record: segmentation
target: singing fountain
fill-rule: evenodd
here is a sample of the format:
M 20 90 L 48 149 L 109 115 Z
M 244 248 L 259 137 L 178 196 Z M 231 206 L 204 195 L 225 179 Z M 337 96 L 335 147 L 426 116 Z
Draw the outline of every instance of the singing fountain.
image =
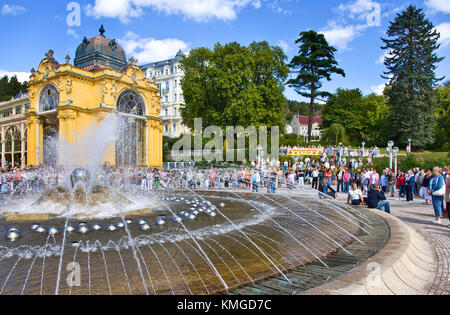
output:
M 90 151 L 85 154 L 86 165 L 69 166 L 59 183 L 41 194 L 22 197 L 6 197 L 1 205 L 0 238 L 0 294 L 210 294 L 226 292 L 245 285 L 254 285 L 260 280 L 275 277 L 292 285 L 296 281 L 288 274 L 292 270 L 313 263 L 329 268 L 326 258 L 337 252 L 352 256 L 346 246 L 354 243 L 363 244 L 362 237 L 372 237 L 372 221 L 368 215 L 336 203 L 320 199 L 315 195 L 305 194 L 300 198 L 287 195 L 271 195 L 229 191 L 211 191 L 175 190 L 163 186 L 157 190 L 148 190 L 132 184 L 115 186 L 105 184 L 103 180 L 105 175 L 99 166 L 102 154 L 114 133 L 114 118 L 109 119 L 82 141 Z M 61 143 L 61 151 L 68 152 L 82 148 L 77 144 Z

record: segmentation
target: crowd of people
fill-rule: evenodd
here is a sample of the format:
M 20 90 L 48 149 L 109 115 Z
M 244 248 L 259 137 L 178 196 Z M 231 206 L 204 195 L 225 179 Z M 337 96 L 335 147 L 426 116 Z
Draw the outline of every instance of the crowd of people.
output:
M 317 189 L 322 196 L 327 195 L 335 198 L 337 193 L 347 194 L 347 202 L 353 205 L 366 205 L 370 208 L 378 208 L 390 213 L 390 205 L 387 197 L 402 199 L 410 203 L 416 198 L 423 199 L 425 204 L 433 206 L 435 219 L 433 223 L 442 224 L 442 217 L 448 217 L 448 209 L 450 205 L 450 176 L 448 167 L 428 169 L 413 168 L 408 170 L 401 169 L 397 171 L 387 168 L 379 172 L 371 166 L 371 157 L 367 158 L 366 164 L 361 163 L 361 159 L 357 160 L 353 158 L 347 164 L 346 157 L 337 158 L 333 157 L 329 159 L 326 155 L 317 160 L 307 158 L 303 161 L 285 162 L 283 167 L 287 181 L 296 182 L 296 186 L 301 189 L 309 184 L 313 189 Z
M 289 151 L 293 149 L 296 150 L 309 149 L 307 150 L 314 149 L 321 150 L 325 155 L 330 156 L 334 155 L 350 157 L 350 158 L 357 157 L 363 157 L 368 156 L 372 158 L 380 157 L 380 152 L 379 148 L 375 146 L 366 149 L 359 147 L 356 149 L 352 149 L 351 147 L 342 145 L 336 146 L 330 146 L 324 147 L 319 144 L 315 145 L 314 144 L 306 146 L 281 146 L 280 151 L 281 155 L 287 155 Z
M 422 199 L 425 204 L 433 205 L 435 217 L 434 222 L 440 224 L 450 204 L 450 175 L 447 167 L 424 170 L 419 168 L 408 170 L 400 170 L 396 173 L 391 169 L 377 170 L 371 167 L 372 157 L 361 158 L 334 155 L 329 156 L 298 158 L 292 162 L 266 161 L 257 163 L 253 162 L 250 167 L 219 169 L 212 167 L 205 169 L 190 167 L 179 169 L 149 168 L 116 168 L 107 163 L 95 175 L 97 185 L 113 186 L 123 191 L 132 188 L 139 188 L 143 190 L 176 189 L 237 189 L 258 192 L 264 189 L 268 193 L 276 193 L 278 188 L 295 189 L 305 189 L 307 185 L 317 190 L 322 198 L 335 198 L 340 193 L 346 194 L 348 203 L 354 205 L 366 205 L 370 208 L 378 208 L 390 213 L 390 205 L 387 197 L 402 199 L 412 203 L 415 198 Z M 37 167 L 1 169 L 0 176 L 0 194 L 18 195 L 30 192 L 42 192 L 48 186 L 64 185 L 64 181 L 68 178 L 67 170 L 62 167 Z

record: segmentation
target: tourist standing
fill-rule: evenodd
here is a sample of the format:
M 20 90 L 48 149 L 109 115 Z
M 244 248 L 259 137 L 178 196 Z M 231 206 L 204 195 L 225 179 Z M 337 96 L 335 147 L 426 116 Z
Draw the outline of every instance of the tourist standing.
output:
M 311 172 L 312 180 L 312 188 L 314 189 L 318 189 L 319 172 L 317 169 L 313 169 L 312 174 Z
M 441 174 L 439 167 L 435 167 L 433 170 L 433 176 L 430 181 L 428 193 L 432 196 L 432 200 L 434 211 L 435 219 L 432 223 L 441 224 L 441 217 L 443 216 L 444 206 L 443 201 L 444 203 L 445 190 L 446 190 L 443 176 Z
M 429 192 L 428 187 L 429 187 L 431 178 L 433 177 L 431 169 L 428 169 L 424 178 L 423 183 L 423 195 L 425 200 L 425 204 L 427 205 L 432 201 L 432 197 Z
M 405 197 L 406 193 L 405 181 L 406 177 L 405 173 L 402 170 L 399 177 L 397 181 L 399 189 L 399 198 L 401 198 Z
M 405 180 L 406 194 L 406 201 L 411 202 L 413 202 L 414 191 L 415 181 L 415 177 L 412 171 L 410 171 L 412 170 L 408 171 L 408 175 L 407 175 Z
M 343 183 L 343 172 L 342 168 L 340 169 L 339 170 L 337 174 L 337 192 L 343 191 L 344 190 Z
M 344 191 L 344 193 L 348 193 L 349 191 L 349 187 L 351 176 L 351 175 L 346 168 L 343 174 Z

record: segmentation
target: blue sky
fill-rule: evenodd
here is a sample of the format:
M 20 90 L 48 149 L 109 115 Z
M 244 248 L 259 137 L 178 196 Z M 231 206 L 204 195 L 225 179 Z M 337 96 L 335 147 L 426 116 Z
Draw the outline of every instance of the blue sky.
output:
M 106 37 L 118 39 L 125 49 L 128 57 L 135 56 L 141 64 L 170 57 L 180 49 L 185 50 L 203 46 L 212 47 L 217 42 L 224 43 L 234 41 L 247 45 L 253 41 L 265 40 L 284 49 L 289 59 L 298 51 L 294 43 L 300 32 L 311 29 L 324 33 L 331 44 L 338 48 L 337 60 L 346 73 L 346 78 L 336 77 L 323 87 L 332 93 L 338 88 L 360 88 L 364 93 L 381 92 L 384 82 L 380 75 L 385 68 L 380 61 L 383 55 L 380 37 L 384 36 L 389 22 L 399 12 L 410 4 L 422 8 L 441 33 L 441 47 L 437 54 L 448 57 L 439 65 L 437 73 L 450 79 L 450 0 L 398 0 L 394 1 L 376 0 L 344 0 L 340 1 L 322 0 L 317 1 L 303 0 L 84 0 L 76 2 L 80 7 L 80 26 L 69 26 L 67 21 L 69 1 L 0 0 L 0 38 L 2 45 L 0 52 L 0 75 L 16 73 L 22 78 L 26 78 L 31 68 L 36 68 L 48 49 L 53 49 L 57 60 L 62 61 L 68 53 L 73 60 L 76 48 L 84 36 L 89 38 L 97 35 L 100 24 L 104 24 Z M 294 91 L 287 89 L 286 96 L 291 99 L 301 99 Z

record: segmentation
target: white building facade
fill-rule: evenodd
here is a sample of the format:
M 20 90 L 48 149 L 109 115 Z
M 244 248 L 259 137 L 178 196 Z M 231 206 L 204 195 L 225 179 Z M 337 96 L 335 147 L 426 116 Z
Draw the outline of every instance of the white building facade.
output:
M 18 167 L 24 167 L 27 163 L 27 119 L 25 115 L 29 108 L 30 107 L 28 95 L 25 93 L 20 93 L 8 101 L 0 102 L 0 137 L 1 141 L 0 150 L 0 154 L 1 166 Z
M 175 138 L 183 134 L 190 132 L 188 128 L 182 124 L 181 110 L 184 106 L 183 92 L 181 86 L 181 81 L 184 76 L 184 73 L 180 66 L 180 62 L 184 54 L 180 50 L 175 57 L 170 59 L 147 64 L 140 66 L 147 79 L 157 84 L 160 91 L 161 101 L 161 112 L 160 117 L 163 121 L 163 135 L 168 137 Z
M 308 132 L 309 116 L 294 116 L 293 118 L 290 126 L 292 129 L 291 133 L 294 133 L 305 138 L 308 136 Z M 321 138 L 322 132 L 320 127 L 323 121 L 322 118 L 318 115 L 317 115 L 313 117 L 312 124 L 312 133 L 311 135 L 313 139 L 318 140 Z

